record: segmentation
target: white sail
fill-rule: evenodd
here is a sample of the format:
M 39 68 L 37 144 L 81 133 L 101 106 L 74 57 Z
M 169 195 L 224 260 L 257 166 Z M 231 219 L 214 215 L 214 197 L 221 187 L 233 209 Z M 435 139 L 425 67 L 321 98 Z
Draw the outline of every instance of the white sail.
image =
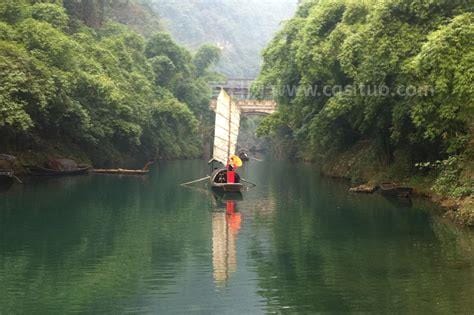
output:
M 216 109 L 215 130 L 213 154 L 213 159 L 226 165 L 230 155 L 235 154 L 238 135 L 239 134 L 240 118 L 240 111 L 235 102 L 233 102 L 230 96 L 222 89 L 217 99 Z

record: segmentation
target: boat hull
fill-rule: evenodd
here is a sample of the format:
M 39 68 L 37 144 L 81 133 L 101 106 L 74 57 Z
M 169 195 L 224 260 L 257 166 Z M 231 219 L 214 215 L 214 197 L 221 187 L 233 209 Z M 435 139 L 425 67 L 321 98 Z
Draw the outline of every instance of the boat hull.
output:
M 72 170 L 56 170 L 33 166 L 29 166 L 25 168 L 27 169 L 29 175 L 34 176 L 57 176 L 55 177 L 62 176 L 75 176 L 84 175 L 88 174 L 91 168 L 89 166 L 76 169 Z
M 211 186 L 214 191 L 223 192 L 240 192 L 242 191 L 244 186 L 240 183 L 240 176 L 236 173 L 235 179 L 235 183 L 228 183 L 227 180 L 227 171 L 224 167 L 224 169 L 219 169 L 213 172 L 210 178 L 210 182 Z
M 233 193 L 237 192 L 241 192 L 243 188 L 243 185 L 239 183 L 225 183 L 221 184 L 217 183 L 212 183 L 212 189 L 219 192 L 233 192 Z
M 90 172 L 98 174 L 121 175 L 147 175 L 151 172 L 148 170 L 135 170 L 115 169 L 94 169 Z
M 217 189 L 212 189 L 213 194 L 216 200 L 223 201 L 239 201 L 243 200 L 243 196 L 241 192 L 240 191 L 236 192 L 227 192 Z

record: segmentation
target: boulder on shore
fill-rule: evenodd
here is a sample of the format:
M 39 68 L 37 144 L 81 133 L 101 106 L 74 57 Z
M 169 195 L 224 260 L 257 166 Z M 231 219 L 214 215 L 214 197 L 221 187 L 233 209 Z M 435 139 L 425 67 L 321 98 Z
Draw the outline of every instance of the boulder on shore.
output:
M 365 184 L 355 187 L 349 189 L 350 192 L 359 193 L 366 193 L 368 194 L 373 193 L 377 190 L 377 186 L 376 185 L 368 184 Z

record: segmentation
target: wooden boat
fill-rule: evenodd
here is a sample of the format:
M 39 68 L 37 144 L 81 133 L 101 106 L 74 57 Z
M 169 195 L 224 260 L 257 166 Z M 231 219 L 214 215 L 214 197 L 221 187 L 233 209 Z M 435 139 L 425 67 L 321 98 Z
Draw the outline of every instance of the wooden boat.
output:
M 74 160 L 68 159 L 50 159 L 42 166 L 23 165 L 26 169 L 28 174 L 32 176 L 71 176 L 84 175 L 88 173 L 91 168 L 89 165 L 81 165 L 77 164 Z
M 236 172 L 234 183 L 229 183 L 227 180 L 227 169 L 216 169 L 212 174 L 210 179 L 211 181 L 211 186 L 214 191 L 221 192 L 239 192 L 243 189 L 243 185 L 240 182 L 240 177 Z
M 223 88 L 217 99 L 215 111 L 216 115 L 213 152 L 213 156 L 210 162 L 211 166 L 210 184 L 213 190 L 228 192 L 240 192 L 244 187 L 240 182 L 240 178 L 239 174 L 235 172 L 236 165 L 231 165 L 230 157 L 235 155 L 239 130 L 240 110 L 236 104 Z M 225 167 L 214 168 L 214 163 L 219 163 Z M 240 159 L 236 157 L 241 163 Z M 240 167 L 241 165 L 236 166 Z
M 36 166 L 24 166 L 30 176 L 73 176 L 84 175 L 88 174 L 91 168 L 92 167 L 83 165 L 79 165 L 76 169 L 64 170 L 59 170 Z
M 122 175 L 146 175 L 150 173 L 149 169 L 151 165 L 155 163 L 155 161 L 150 161 L 142 168 L 144 169 L 135 169 L 137 170 L 131 169 L 120 169 L 122 168 L 116 169 L 93 169 L 92 172 L 98 174 Z
M 215 122 L 214 142 L 212 159 L 209 161 L 210 169 L 210 175 L 203 178 L 180 184 L 184 186 L 198 183 L 209 179 L 209 184 L 214 192 L 232 193 L 241 192 L 245 186 L 241 182 L 254 186 L 256 185 L 244 179 L 236 172 L 237 168 L 242 166 L 242 161 L 239 157 L 235 155 L 237 142 L 239 131 L 240 110 L 236 104 L 226 92 L 223 88 L 221 91 L 217 99 L 215 110 L 216 115 Z
M 385 182 L 380 184 L 380 190 L 383 195 L 390 196 L 394 196 L 398 197 L 407 198 L 412 194 L 413 190 L 412 188 L 408 187 L 400 186 L 396 184 L 392 183 Z
M 145 175 L 149 174 L 150 170 L 138 170 L 122 169 L 118 168 L 120 169 L 94 169 L 90 172 L 100 174 L 121 175 Z

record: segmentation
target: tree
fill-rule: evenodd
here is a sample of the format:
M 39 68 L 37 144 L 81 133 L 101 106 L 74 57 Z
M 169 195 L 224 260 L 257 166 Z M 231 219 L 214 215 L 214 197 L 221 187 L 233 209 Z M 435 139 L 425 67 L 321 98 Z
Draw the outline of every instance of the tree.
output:
M 64 5 L 67 10 L 74 16 L 82 21 L 88 26 L 94 28 L 98 28 L 102 26 L 104 21 L 105 13 L 105 8 L 108 1 L 106 0 L 64 0 Z
M 51 24 L 56 28 L 61 30 L 65 30 L 67 26 L 69 21 L 69 17 L 68 17 L 64 8 L 60 6 L 54 4 L 48 3 L 38 3 L 33 5 L 31 9 L 31 14 L 34 19 L 47 22 Z
M 221 51 L 218 47 L 211 45 L 208 44 L 201 46 L 194 56 L 193 58 L 193 62 L 196 68 L 197 74 L 199 76 L 203 76 L 206 72 L 207 69 L 218 62 L 221 56 Z
M 278 125 L 287 129 L 287 134 L 299 148 L 299 155 L 309 159 L 313 158 L 330 157 L 334 151 L 344 151 L 362 140 L 370 142 L 378 157 L 386 163 L 393 162 L 397 151 L 403 150 L 408 153 L 408 161 L 413 166 L 417 160 L 435 160 L 465 149 L 466 142 L 473 137 L 469 130 L 469 123 L 472 119 L 472 73 L 469 67 L 472 62 L 472 15 L 470 6 L 464 1 L 426 1 L 392 0 L 356 2 L 348 0 L 305 1 L 292 20 L 288 21 L 264 52 L 264 63 L 258 81 L 259 85 L 276 87 L 280 114 L 278 119 L 267 119 L 260 130 L 263 134 L 278 130 Z M 416 91 L 415 95 L 409 95 L 408 84 Z M 325 86 L 330 88 L 329 94 L 321 90 Z
M 65 10 L 60 1 L 4 2 L 0 3 L 0 72 L 6 74 L 0 78 L 0 129 L 2 136 L 0 143 L 6 149 L 13 147 L 17 150 L 33 149 L 36 153 L 52 147 L 67 153 L 74 147 L 99 164 L 109 163 L 130 155 L 142 159 L 158 158 L 195 157 L 199 155 L 201 138 L 198 133 L 196 116 L 207 117 L 210 111 L 207 107 L 209 89 L 203 78 L 197 76 L 190 52 L 176 44 L 168 34 L 160 33 L 147 40 L 124 25 L 111 22 L 103 23 L 103 12 L 111 3 L 104 1 L 84 1 L 64 0 Z M 85 25 L 70 21 L 72 16 L 84 20 Z

